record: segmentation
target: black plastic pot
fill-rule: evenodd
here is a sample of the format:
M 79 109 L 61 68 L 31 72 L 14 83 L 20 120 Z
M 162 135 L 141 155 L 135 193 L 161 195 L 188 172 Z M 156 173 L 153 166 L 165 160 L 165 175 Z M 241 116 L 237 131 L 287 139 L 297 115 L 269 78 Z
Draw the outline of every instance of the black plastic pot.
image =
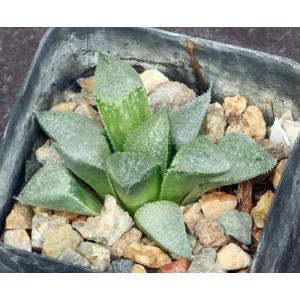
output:
M 213 83 L 213 99 L 222 101 L 224 96 L 244 94 L 250 102 L 261 107 L 268 121 L 272 122 L 274 115 L 280 115 L 283 110 L 288 108 L 292 110 L 296 119 L 300 118 L 300 65 L 290 60 L 262 53 L 197 38 L 193 38 L 182 35 L 168 33 L 153 29 L 129 28 L 60 28 L 49 30 L 43 38 L 18 96 L 2 141 L 0 151 L 0 233 L 3 230 L 5 219 L 13 205 L 13 196 L 17 194 L 24 181 L 25 161 L 31 158 L 32 150 L 45 138 L 38 126 L 34 116 L 34 112 L 48 109 L 54 103 L 61 101 L 63 91 L 67 88 L 75 87 L 75 80 L 80 77 L 89 73 L 95 67 L 97 50 L 127 59 L 139 70 L 146 68 L 158 68 L 170 78 L 187 84 L 196 90 L 196 82 L 186 48 L 186 39 L 192 39 L 197 46 L 196 55 L 200 62 L 205 80 Z M 298 140 L 288 164 L 272 206 L 254 262 L 251 272 L 300 272 L 300 163 L 299 159 L 300 145 Z M 83 272 L 88 270 L 35 254 L 12 248 L 0 243 L 0 272 Z

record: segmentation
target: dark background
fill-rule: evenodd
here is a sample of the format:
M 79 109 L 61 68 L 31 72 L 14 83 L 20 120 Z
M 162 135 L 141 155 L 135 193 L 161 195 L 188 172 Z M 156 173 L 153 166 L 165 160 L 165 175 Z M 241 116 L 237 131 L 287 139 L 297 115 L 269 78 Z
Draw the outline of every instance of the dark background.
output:
M 1 138 L 12 106 L 21 84 L 25 76 L 40 40 L 47 28 L 0 28 L 0 138 Z M 290 58 L 300 62 L 300 28 L 177 28 L 161 28 L 167 30 L 205 38 L 231 44 L 262 51 Z

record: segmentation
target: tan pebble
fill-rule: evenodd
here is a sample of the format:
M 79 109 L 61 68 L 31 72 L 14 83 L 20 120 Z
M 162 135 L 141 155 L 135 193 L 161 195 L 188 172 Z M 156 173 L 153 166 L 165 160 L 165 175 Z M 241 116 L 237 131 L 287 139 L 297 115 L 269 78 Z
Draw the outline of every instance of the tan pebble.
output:
M 171 262 L 171 258 L 161 249 L 157 247 L 145 245 L 141 243 L 138 243 L 134 242 L 129 245 L 124 252 L 124 257 L 132 260 L 147 267 L 154 268 L 159 268 L 166 264 Z
M 256 140 L 260 140 L 264 138 L 266 134 L 266 123 L 264 119 L 263 114 L 259 107 L 251 105 L 247 107 L 245 113 L 243 114 L 243 118 L 242 122 L 243 126 L 243 132 L 252 138 Z
M 112 245 L 111 250 L 111 255 L 112 255 L 119 258 L 123 256 L 124 251 L 128 246 L 130 243 L 134 242 L 138 242 L 141 240 L 142 234 L 139 230 L 135 228 L 131 228 L 128 232 L 124 233 L 120 239 Z
M 148 94 L 154 90 L 159 84 L 169 81 L 169 80 L 164 74 L 159 71 L 155 69 L 149 69 L 151 70 L 146 70 L 142 73 L 140 75 L 141 79 L 143 83 L 147 94 Z
M 203 216 L 201 212 L 201 204 L 198 202 L 196 202 L 185 211 L 184 216 L 184 220 L 190 233 L 194 234 L 194 228 L 196 224 Z
M 69 112 L 73 112 L 77 106 L 77 104 L 73 102 L 61 102 L 63 103 L 59 103 L 55 105 L 51 108 L 51 111 Z
M 147 237 L 144 237 L 141 239 L 141 243 L 145 244 L 143 245 L 157 246 L 156 242 L 151 239 L 150 238 L 146 236 Z
M 72 227 L 68 224 L 56 228 L 50 229 L 45 233 L 43 246 L 42 251 L 43 254 L 52 257 L 56 258 L 62 253 L 69 248 L 76 251 L 83 240 L 78 233 L 74 229 L 73 231 Z
M 251 211 L 251 215 L 254 221 L 255 225 L 259 228 L 263 228 L 273 200 L 274 195 L 272 191 L 267 191 L 262 195 L 256 205 Z
M 237 117 L 243 115 L 241 114 L 245 111 L 247 104 L 247 100 L 245 97 L 241 96 L 235 96 L 233 97 L 226 97 L 224 100 L 223 106 L 224 108 L 225 114 L 229 123 L 231 123 L 233 119 Z
M 214 247 L 218 247 L 224 245 L 227 241 L 227 239 L 224 234 L 224 230 L 220 224 L 215 220 L 210 220 L 205 218 L 201 218 L 197 223 L 194 228 L 195 235 L 198 237 L 199 241 L 203 247 L 207 248 Z
M 4 244 L 6 244 L 13 247 L 31 252 L 31 242 L 29 237 L 25 229 L 16 229 L 14 230 L 7 230 L 4 234 L 3 238 Z
M 236 270 L 243 269 L 250 266 L 252 262 L 250 255 L 243 250 L 237 245 L 233 243 L 230 243 L 219 250 L 217 254 L 217 261 L 222 268 L 229 271 L 230 270 Z
M 189 267 L 190 265 L 190 261 L 186 259 L 180 258 L 180 259 L 165 265 L 160 268 L 159 268 L 158 272 L 161 273 L 185 273 Z
M 139 264 L 133 264 L 131 272 L 134 273 L 147 273 L 147 272 L 144 266 L 143 266 Z
M 32 225 L 32 224 L 31 220 L 33 215 L 33 211 L 31 207 L 30 206 L 19 203 L 18 203 L 14 205 L 14 207 L 6 219 L 5 229 L 31 229 Z
M 210 104 L 208 108 L 204 124 L 204 131 L 205 135 L 209 137 L 214 143 L 218 142 L 224 135 L 225 133 L 226 123 L 225 116 L 223 108 L 220 104 L 216 102 L 217 103 Z
M 82 89 L 86 89 L 92 91 L 94 87 L 95 77 L 96 76 L 92 76 L 85 78 L 81 78 L 77 80 L 77 82 Z
M 33 206 L 33 210 L 35 214 L 44 213 L 42 214 L 52 215 L 52 210 L 40 207 L 35 206 L 34 208 Z
M 283 128 L 287 135 L 291 143 L 291 145 L 295 145 L 294 144 L 300 132 L 300 122 L 297 121 L 285 120 L 283 124 Z
M 274 188 L 277 188 L 281 179 L 282 175 L 287 163 L 287 159 L 284 159 L 280 161 L 276 167 L 272 178 L 272 181 Z
M 202 195 L 201 200 L 201 208 L 203 213 L 205 217 L 212 220 L 216 220 L 217 219 L 224 213 L 231 210 L 234 210 L 237 204 L 237 197 L 234 195 L 228 194 L 224 192 L 213 192 L 211 193 Z

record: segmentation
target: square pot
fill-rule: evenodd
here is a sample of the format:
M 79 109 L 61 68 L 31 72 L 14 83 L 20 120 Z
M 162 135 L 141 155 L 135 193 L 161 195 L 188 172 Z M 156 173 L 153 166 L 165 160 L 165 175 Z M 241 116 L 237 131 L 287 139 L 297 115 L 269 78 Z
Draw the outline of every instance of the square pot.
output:
M 197 38 L 192 38 L 184 35 L 169 33 L 154 29 L 134 28 L 53 28 L 44 35 L 16 101 L 9 120 L 0 149 L 0 233 L 3 231 L 5 220 L 13 205 L 13 196 L 18 194 L 24 182 L 25 163 L 32 156 L 32 150 L 39 145 L 45 138 L 34 117 L 34 112 L 46 110 L 56 103 L 61 102 L 64 89 L 75 88 L 76 79 L 91 73 L 96 64 L 98 51 L 126 59 L 139 71 L 150 68 L 157 68 L 172 80 L 183 82 L 195 90 L 197 86 L 186 47 L 186 40 L 191 39 L 197 46 L 195 53 L 200 62 L 205 81 L 213 83 L 213 101 L 221 101 L 225 96 L 244 95 L 251 104 L 258 105 L 263 111 L 266 119 L 269 124 L 286 109 L 292 109 L 295 119 L 300 119 L 300 65 L 290 60 L 254 51 Z M 298 139 L 286 168 L 271 209 L 252 267 L 252 272 L 300 272 L 300 200 L 300 194 L 300 144 Z M 53 259 L 7 246 L 0 242 L 0 272 L 90 272 L 90 270 L 72 265 Z

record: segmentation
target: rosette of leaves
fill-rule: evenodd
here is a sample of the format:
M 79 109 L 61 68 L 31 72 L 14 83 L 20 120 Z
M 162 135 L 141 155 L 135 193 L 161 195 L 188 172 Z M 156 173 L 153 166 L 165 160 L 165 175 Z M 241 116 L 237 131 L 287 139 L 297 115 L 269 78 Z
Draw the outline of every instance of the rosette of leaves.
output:
M 173 112 L 162 110 L 156 113 L 151 112 L 143 84 L 138 74 L 127 62 L 100 54 L 96 70 L 94 91 L 97 101 L 98 110 L 105 128 L 103 130 L 98 123 L 76 114 L 64 112 L 40 112 L 36 114 L 38 122 L 47 135 L 54 141 L 54 145 L 64 163 L 43 166 L 26 185 L 18 197 L 21 202 L 50 209 L 61 210 L 87 215 L 96 215 L 100 213 L 103 199 L 107 193 L 115 196 L 121 206 L 133 216 L 138 227 L 162 247 L 172 253 L 182 257 L 191 258 L 191 251 L 187 238 L 182 215 L 179 205 L 191 203 L 204 193 L 213 188 L 238 183 L 267 172 L 275 165 L 274 159 L 264 150 L 252 140 L 243 134 L 227 134 L 217 145 L 201 134 L 202 125 L 211 97 L 211 89 L 184 106 Z

